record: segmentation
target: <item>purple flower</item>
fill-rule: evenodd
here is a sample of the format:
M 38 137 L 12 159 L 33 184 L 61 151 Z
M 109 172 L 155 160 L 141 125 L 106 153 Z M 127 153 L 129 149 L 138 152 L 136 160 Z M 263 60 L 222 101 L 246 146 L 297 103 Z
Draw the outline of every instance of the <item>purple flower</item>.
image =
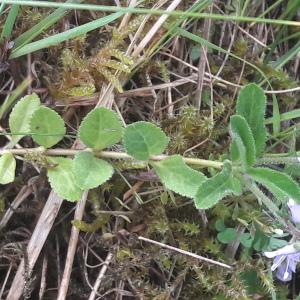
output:
M 297 263 L 300 262 L 300 252 L 299 243 L 300 242 L 288 245 L 274 251 L 268 252 L 264 252 L 264 255 L 269 258 L 274 258 L 273 264 L 271 268 L 272 272 L 276 270 L 276 277 L 281 281 L 286 282 L 292 280 L 292 274 L 296 272 Z M 290 210 L 291 216 L 291 220 L 296 224 L 300 223 L 300 205 L 295 203 L 294 199 L 289 199 L 287 203 Z
M 295 224 L 300 223 L 300 205 L 295 203 L 295 201 L 294 200 L 290 198 L 288 202 L 287 203 L 288 206 L 290 210 L 291 214 L 291 218 L 292 220 Z
M 276 270 L 276 277 L 281 281 L 286 282 L 291 280 L 292 278 L 292 273 L 296 273 L 296 267 L 298 262 L 300 262 L 300 253 L 295 244 L 292 244 L 285 246 L 275 251 L 268 252 L 264 252 L 264 255 L 269 258 L 274 258 L 273 264 L 271 268 L 272 272 Z

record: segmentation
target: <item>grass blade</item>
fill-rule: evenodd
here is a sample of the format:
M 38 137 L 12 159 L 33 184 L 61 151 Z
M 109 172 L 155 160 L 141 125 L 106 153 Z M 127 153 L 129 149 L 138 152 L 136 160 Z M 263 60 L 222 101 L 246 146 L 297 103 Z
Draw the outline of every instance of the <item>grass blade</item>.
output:
M 279 69 L 283 67 L 288 62 L 296 57 L 300 51 L 300 41 L 298 41 L 294 46 L 277 60 L 275 62 L 271 63 L 271 66 L 275 69 Z
M 297 109 L 290 111 L 279 115 L 280 119 L 280 123 L 282 121 L 292 120 L 290 119 L 300 118 L 300 109 Z M 269 124 L 273 123 L 274 119 L 274 117 L 273 117 L 266 119 L 265 123 L 266 125 Z
M 14 40 L 14 48 L 13 48 L 15 51 L 31 41 L 45 30 L 46 30 L 60 19 L 65 16 L 65 15 L 68 11 L 68 10 L 62 7 L 57 9 L 44 19 L 40 22 L 22 34 Z M 81 2 L 84 0 L 68 0 L 67 3 L 73 2 L 78 3 L 76 2 Z
M 241 61 L 246 64 L 250 66 L 258 72 L 259 72 L 259 74 L 263 76 L 263 78 L 267 80 L 267 78 L 263 71 L 258 68 L 258 67 L 244 59 L 220 47 L 204 39 L 199 36 L 189 32 L 188 31 L 181 28 L 177 28 L 176 31 L 176 33 L 195 42 L 214 50 L 221 52 L 230 56 L 236 59 Z
M 9 110 L 16 100 L 25 90 L 29 85 L 31 81 L 31 80 L 27 78 L 7 97 L 3 103 L 0 108 L 0 120 L 1 120 L 4 114 Z
M 19 9 L 19 5 L 12 5 L 12 6 L 8 15 L 5 21 L 5 23 L 1 33 L 0 41 L 2 41 L 4 39 L 9 39 L 11 35 L 13 27 L 15 23 L 16 19 L 18 15 Z M 1 7 L 2 9 L 2 6 Z
M 120 12 L 117 12 L 96 20 L 90 22 L 72 29 L 66 31 L 43 39 L 26 45 L 12 52 L 10 58 L 16 58 L 33 52 L 41 49 L 56 45 L 67 40 L 75 38 L 88 32 L 95 29 L 107 24 L 119 18 L 124 13 Z
M 142 14 L 157 15 L 161 15 L 165 14 L 175 16 L 183 16 L 203 19 L 205 18 L 209 18 L 213 20 L 234 21 L 245 22 L 253 22 L 267 24 L 271 24 L 293 26 L 300 26 L 300 22 L 287 20 L 273 19 L 240 16 L 234 15 L 226 15 L 218 14 L 202 13 L 192 12 L 178 11 L 180 10 L 167 12 L 167 11 L 160 9 L 151 9 L 131 7 L 109 6 L 102 5 L 84 4 L 61 3 L 57 2 L 39 1 L 17 0 L 1 0 L 7 4 L 17 4 L 36 7 L 44 7 L 55 8 L 62 7 L 72 9 L 111 12 L 133 13 Z

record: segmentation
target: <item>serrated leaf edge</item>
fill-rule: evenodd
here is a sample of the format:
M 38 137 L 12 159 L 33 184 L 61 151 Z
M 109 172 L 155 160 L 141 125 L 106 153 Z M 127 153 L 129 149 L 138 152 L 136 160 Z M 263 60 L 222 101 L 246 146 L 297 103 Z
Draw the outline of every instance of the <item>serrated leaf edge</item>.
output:
M 255 163 L 256 159 L 256 151 L 255 142 L 252 131 L 247 121 L 243 116 L 239 115 L 234 115 L 230 117 L 232 118 L 230 119 L 238 117 L 242 120 L 243 120 L 244 124 L 249 132 L 250 133 L 249 137 L 251 141 L 251 145 L 253 152 L 253 162 L 249 165 L 251 166 Z M 247 148 L 243 141 L 242 137 L 238 134 L 239 133 L 234 131 L 236 130 L 232 130 L 232 123 L 230 123 L 230 134 L 232 138 L 232 142 L 239 140 L 241 141 L 245 149 L 246 161 L 248 159 L 247 154 Z M 239 148 L 238 144 L 236 143 L 237 148 Z M 240 156 L 240 161 L 241 159 L 241 157 Z M 242 163 L 243 165 L 243 162 L 241 161 Z M 247 165 L 248 163 L 248 161 L 247 161 Z M 247 167 L 246 165 L 245 167 Z
M 130 156 L 134 157 L 132 153 L 129 153 L 131 152 L 127 150 L 128 148 L 128 146 L 124 139 L 125 133 L 127 127 L 132 127 L 136 125 L 137 124 L 146 124 L 150 125 L 157 130 L 157 129 L 164 135 L 166 142 L 166 144 L 162 152 L 160 153 L 155 154 L 153 155 L 158 155 L 162 154 L 162 153 L 166 148 L 170 140 L 168 136 L 165 133 L 160 127 L 153 124 L 149 122 L 145 121 L 137 121 L 139 122 L 135 122 L 127 126 L 123 132 L 122 142 L 127 154 L 132 155 Z M 151 159 L 151 156 L 148 152 L 147 155 L 149 158 L 147 160 Z
M 47 172 L 47 178 L 52 190 L 60 197 L 70 202 L 76 202 L 80 200 L 80 197 L 79 199 L 71 198 L 67 198 L 61 195 L 60 194 L 58 190 L 57 192 L 55 188 L 54 187 L 53 182 L 49 176 L 48 173 L 48 169 Z M 62 158 L 66 159 L 66 157 L 58 156 L 54 157 L 57 158 Z M 82 192 L 83 194 L 84 190 L 80 189 L 75 183 L 74 181 L 74 185 L 76 185 Z M 73 170 L 72 171 L 73 173 Z M 74 175 L 75 177 L 75 174 Z
M 212 177 L 207 179 L 207 180 L 202 182 L 197 191 L 193 200 L 197 209 L 208 209 L 214 206 L 215 205 L 224 198 L 230 195 L 237 195 L 239 191 L 234 190 L 233 183 L 234 185 L 233 180 L 236 178 L 238 181 L 238 178 L 234 177 L 233 173 L 232 172 L 232 167 L 230 162 L 228 161 L 224 161 L 224 166 L 221 172 Z M 219 175 L 222 176 L 224 172 L 228 172 L 228 175 L 227 180 L 222 183 L 221 186 L 225 184 L 226 187 L 226 184 L 229 188 L 225 189 L 223 195 L 222 193 L 222 197 L 215 202 L 213 203 L 208 203 L 211 205 L 207 206 L 201 206 L 200 208 L 198 204 L 197 206 L 196 196 L 197 198 L 198 191 L 200 191 L 206 183 L 214 178 Z M 228 180 L 230 184 L 230 186 L 228 186 L 228 185 Z
M 157 175 L 159 178 L 161 182 L 167 189 L 172 191 L 182 196 L 186 197 L 191 198 L 191 196 L 185 193 L 183 193 L 177 190 L 173 189 L 172 189 L 168 187 L 167 186 L 164 180 L 157 174 Z M 205 175 L 201 173 L 197 171 L 185 164 L 186 167 L 189 168 L 195 175 L 197 172 L 197 176 L 199 173 L 202 174 L 205 178 Z M 183 158 L 179 155 L 174 155 L 172 156 L 168 156 L 171 157 L 180 157 L 181 159 Z M 204 182 L 206 181 L 205 179 L 204 181 L 200 183 L 199 182 L 199 186 Z M 153 166 L 153 165 L 151 162 L 150 164 Z
M 273 195 L 275 198 L 275 196 L 272 191 L 272 190 L 268 188 L 268 186 L 252 177 L 251 172 L 251 170 L 260 169 L 266 169 L 264 170 L 279 172 L 275 174 L 278 175 L 280 174 L 285 177 L 289 180 L 294 183 L 298 190 L 300 195 L 300 188 L 296 181 L 289 175 L 285 173 L 277 171 L 278 170 L 273 170 L 269 168 L 265 167 L 260 167 L 258 168 L 251 168 L 250 167 L 249 172 L 250 170 L 249 175 L 252 180 L 258 182 L 260 184 L 261 184 L 267 188 Z M 286 194 L 281 188 L 277 188 L 277 187 L 274 183 L 275 188 L 276 188 L 282 193 Z M 299 202 L 296 200 L 298 199 L 292 199 L 295 200 L 297 203 L 300 203 L 300 199 L 299 198 Z M 272 183 L 271 179 L 270 182 Z M 288 199 L 288 194 L 287 197 Z
M 64 129 L 64 133 L 62 134 L 63 136 L 60 140 L 51 146 L 45 148 L 50 148 L 52 147 L 61 141 L 66 133 L 66 128 L 65 123 L 62 117 L 54 110 L 46 106 L 42 105 L 41 104 L 38 108 L 38 109 L 36 109 L 32 115 L 29 123 L 30 131 L 33 131 L 31 126 L 33 125 L 31 124 L 34 114 L 37 113 L 37 112 L 40 107 L 45 108 L 53 112 L 62 120 Z M 31 135 L 31 136 L 34 141 L 35 142 L 40 145 L 35 139 L 34 135 Z
M 95 158 L 106 163 L 112 167 L 112 171 L 109 177 L 102 183 L 96 186 L 88 188 L 88 189 L 92 189 L 97 187 L 103 184 L 109 180 L 111 179 L 114 174 L 114 170 L 113 166 L 106 161 L 102 159 L 100 159 L 96 157 L 93 158 Z M 74 163 L 75 159 L 78 154 L 81 154 L 79 153 L 75 155 L 73 162 L 72 168 L 73 172 L 75 175 L 76 178 L 76 171 L 73 169 L 75 168 Z M 82 188 L 81 186 L 77 184 L 76 179 L 75 177 L 75 182 L 74 182 L 79 188 L 83 190 L 87 190 L 86 188 Z
M 3 156 L 8 154 L 11 155 L 11 156 L 13 160 L 12 159 L 13 165 L 13 172 L 15 175 L 16 165 L 16 160 L 14 156 L 10 153 L 8 152 L 9 153 L 5 153 L 0 157 L 2 158 Z M 11 180 L 4 183 L 0 183 L 1 184 L 8 184 L 14 181 L 15 177 L 14 175 L 14 178 Z M 4 173 L 6 173 L 5 171 Z M 7 172 L 7 169 L 6 170 Z
M 258 88 L 262 93 L 264 101 L 264 111 L 263 118 L 265 118 L 266 111 L 266 107 L 267 101 L 266 95 L 261 87 L 254 83 L 252 83 L 245 85 L 240 91 L 238 97 L 236 107 L 236 114 L 241 116 L 245 118 L 246 119 L 243 114 L 240 113 L 241 108 L 242 104 L 242 101 L 240 97 L 241 92 L 245 89 L 250 86 L 255 86 L 255 88 Z M 255 140 L 254 133 L 253 135 L 256 151 L 256 157 L 259 157 L 262 153 L 264 150 L 267 139 L 266 128 L 264 123 L 263 121 L 263 126 L 265 130 L 264 129 L 264 133 L 263 140 L 264 138 L 264 143 L 260 145 L 257 145 L 257 141 Z M 252 132 L 250 125 L 247 120 L 246 120 L 251 130 Z
M 83 140 L 82 140 L 80 132 L 81 132 L 81 129 L 84 124 L 89 116 L 91 114 L 97 109 L 103 109 L 107 111 L 111 112 L 115 114 L 117 118 L 119 123 L 123 130 L 123 125 L 122 120 L 121 122 L 120 118 L 116 112 L 110 109 L 103 107 L 99 107 L 91 110 L 82 120 L 78 129 L 78 137 L 86 146 L 90 147 L 88 144 L 87 146 Z M 122 135 L 118 142 L 115 143 L 117 143 L 121 140 L 122 140 Z M 123 136 L 124 131 L 124 129 L 122 133 Z M 97 149 L 100 150 L 102 149 Z M 92 146 L 91 148 L 93 148 Z
M 9 122 L 8 120 L 10 130 L 12 133 L 11 128 L 11 117 L 18 108 L 18 104 L 22 103 L 21 102 L 22 100 L 22 102 L 27 100 L 26 97 L 28 96 L 28 97 L 32 96 L 36 96 L 39 101 L 39 105 L 40 103 L 40 100 L 37 94 L 36 93 L 32 93 L 31 95 L 27 95 L 25 96 L 20 99 L 14 106 L 11 111 L 9 117 Z M 32 113 L 31 118 L 34 113 L 35 111 L 35 109 Z M 29 132 L 30 130 L 30 121 L 29 123 Z M 39 106 L 37 107 L 38 109 L 40 105 Z

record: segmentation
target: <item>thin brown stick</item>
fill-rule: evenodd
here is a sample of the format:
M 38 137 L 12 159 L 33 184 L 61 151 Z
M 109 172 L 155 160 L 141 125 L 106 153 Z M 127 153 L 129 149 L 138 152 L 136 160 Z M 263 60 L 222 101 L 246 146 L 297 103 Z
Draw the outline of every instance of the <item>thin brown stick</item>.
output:
M 28 263 L 29 271 L 31 271 L 41 251 L 50 231 L 52 227 L 59 210 L 62 203 L 63 199 L 58 196 L 52 191 L 50 194 L 41 214 L 27 247 L 28 259 Z M 21 296 L 23 291 L 24 285 L 24 280 L 23 276 L 24 272 L 24 258 L 19 265 L 18 269 L 6 299 L 9 300 L 18 300 Z
M 159 18 L 153 25 L 151 29 L 142 40 L 136 48 L 132 54 L 133 57 L 138 57 L 140 54 L 142 52 L 152 39 L 153 37 L 161 27 L 165 21 L 166 21 L 169 16 L 167 15 L 163 15 L 159 17 Z M 177 6 L 181 3 L 182 0 L 174 0 L 169 6 L 166 10 L 166 12 L 170 12 L 175 10 Z
M 204 79 L 206 66 L 208 62 L 207 61 L 207 53 L 208 47 L 203 45 L 201 47 L 201 53 L 198 66 L 198 74 L 197 87 L 195 99 L 196 108 L 200 111 L 202 99 L 202 95 L 204 83 Z M 205 38 L 208 42 L 209 40 L 210 33 L 211 27 L 211 19 L 205 19 L 204 24 L 204 40 Z M 210 13 L 212 10 L 212 5 L 210 8 Z
M 46 288 L 47 282 L 46 283 L 46 278 L 48 266 L 48 259 L 46 254 L 45 254 L 43 259 L 42 270 L 41 277 L 41 281 L 39 293 L 39 300 L 41 300 L 43 299 Z
M 178 248 L 161 243 L 150 239 L 139 236 L 138 239 L 142 241 L 154 244 L 159 246 L 163 248 L 178 252 L 178 253 L 192 257 L 206 262 L 212 264 L 220 266 L 228 269 L 232 269 L 232 267 L 228 265 L 211 259 L 195 254 Z
M 11 263 L 10 262 L 9 268 L 7 272 L 3 282 L 2 285 L 0 292 L 0 299 L 4 299 L 1 297 L 3 297 L 3 293 L 4 293 L 7 282 L 12 269 L 13 264 Z
M 73 265 L 74 257 L 75 254 L 78 241 L 79 235 L 80 230 L 78 229 L 73 225 L 71 231 L 66 261 L 63 275 L 61 283 L 58 294 L 57 300 L 65 300 L 66 298 L 67 293 L 70 279 Z M 88 191 L 85 191 L 82 196 L 80 202 L 78 202 L 74 216 L 74 219 L 78 220 L 82 220 L 88 193 Z
M 100 271 L 96 280 L 92 291 L 90 295 L 88 300 L 94 300 L 96 296 L 98 290 L 100 286 L 102 280 L 112 259 L 113 258 L 113 254 L 112 253 L 108 253 L 108 254 Z
M 31 186 L 24 186 L 19 192 L 11 204 L 9 208 L 8 208 L 3 216 L 0 221 L 0 230 L 4 228 L 9 221 L 13 214 L 15 209 L 16 209 L 20 206 L 22 202 L 26 200 L 27 198 L 33 191 Z

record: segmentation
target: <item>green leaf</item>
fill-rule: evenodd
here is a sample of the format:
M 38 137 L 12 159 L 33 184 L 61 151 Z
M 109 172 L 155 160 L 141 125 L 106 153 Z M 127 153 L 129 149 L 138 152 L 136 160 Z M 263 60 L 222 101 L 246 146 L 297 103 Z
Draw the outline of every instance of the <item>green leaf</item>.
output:
M 266 138 L 266 129 L 264 124 L 265 118 L 266 102 L 266 98 L 264 93 L 262 89 L 258 85 L 254 84 L 250 84 L 241 89 L 239 94 L 237 104 L 237 114 L 243 116 L 246 120 L 252 132 L 255 143 L 256 151 L 257 156 L 261 155 L 264 150 Z
M 3 102 L 0 107 L 0 121 L 16 101 L 28 87 L 30 85 L 31 81 L 31 79 L 29 79 L 28 77 L 22 81 L 5 99 Z
M 148 122 L 141 121 L 132 124 L 126 127 L 124 131 L 123 142 L 126 152 L 132 156 L 136 159 L 141 160 L 148 160 L 152 156 L 161 154 L 165 149 L 169 141 L 168 137 L 165 134 L 160 128 Z
M 256 157 L 256 153 L 254 139 L 251 130 L 244 117 L 237 115 L 233 115 L 230 119 L 230 133 L 232 137 L 231 155 L 233 161 L 240 159 L 245 170 L 248 166 L 252 166 L 255 162 Z
M 113 168 L 110 164 L 103 160 L 97 158 L 91 153 L 85 152 L 81 152 L 74 157 L 73 164 L 73 170 L 75 174 L 75 183 L 83 190 L 95 188 L 110 179 L 114 172 Z
M 168 189 L 173 191 L 183 196 L 193 198 L 195 195 L 198 188 L 201 184 L 206 178 L 203 174 L 187 166 L 184 162 L 181 156 L 175 155 L 160 161 L 150 162 L 162 182 Z
M 273 118 L 273 136 L 277 136 L 280 131 L 280 125 L 281 127 L 280 120 L 280 114 L 278 101 L 275 94 L 273 94 L 272 96 L 273 104 L 272 102 Z
M 82 142 L 89 147 L 97 150 L 101 150 L 105 148 L 109 147 L 120 141 L 122 136 L 123 130 L 121 122 L 117 114 L 111 110 L 102 107 L 92 110 L 83 120 L 79 128 L 79 137 Z
M 253 240 L 253 244 L 252 245 L 254 249 L 255 250 L 260 252 L 261 251 L 266 251 L 270 242 L 270 237 L 268 236 L 263 232 L 260 229 L 256 228 L 255 235 Z
M 215 223 L 215 229 L 219 232 L 221 232 L 225 230 L 226 228 L 225 223 L 224 225 L 224 220 L 222 219 L 218 219 Z
M 269 251 L 271 251 L 276 250 L 285 246 L 289 243 L 285 240 L 272 237 L 270 237 L 269 244 L 266 250 Z
M 296 109 L 280 114 L 280 121 L 285 121 L 295 119 L 300 117 L 300 109 Z M 265 124 L 267 125 L 275 122 L 276 117 L 272 117 L 265 120 Z
M 1 42 L 5 39 L 10 40 L 13 29 L 14 26 L 20 9 L 20 5 L 13 4 L 5 20 L 4 26 L 3 26 L 0 38 L 0 42 Z
M 241 184 L 237 178 L 233 177 L 231 167 L 229 163 L 225 162 L 223 170 L 218 174 L 211 178 L 203 182 L 199 187 L 194 199 L 195 204 L 198 209 L 206 209 L 210 208 L 219 202 L 223 198 L 228 195 L 232 194 L 237 195 L 241 194 L 242 190 Z
M 288 175 L 278 171 L 267 168 L 259 167 L 261 168 L 252 168 L 248 170 L 247 174 L 254 180 L 263 185 L 272 192 L 275 197 L 282 201 L 291 198 L 296 202 L 300 203 L 300 189 L 298 184 Z
M 67 200 L 72 201 L 76 201 L 80 200 L 83 192 L 75 183 L 75 175 L 73 171 L 73 163 L 72 159 L 59 157 L 53 158 L 48 158 L 49 162 L 50 162 L 57 166 L 48 169 L 47 173 L 48 179 L 53 190 L 61 197 Z
M 284 167 L 284 172 L 292 177 L 294 177 L 299 178 L 300 176 L 300 165 L 298 164 L 286 164 L 285 169 Z
M 237 233 L 235 229 L 233 228 L 226 228 L 225 230 L 217 234 L 217 238 L 221 243 L 228 244 L 230 242 L 234 241 L 237 237 Z
M 250 233 L 243 233 L 240 237 L 240 241 L 242 245 L 246 248 L 250 248 L 251 247 L 253 242 L 253 238 Z
M 14 157 L 11 153 L 6 153 L 2 155 L 0 159 L 0 184 L 7 184 L 13 182 L 15 177 L 16 161 Z
M 44 106 L 40 106 L 33 114 L 30 123 L 30 129 L 32 136 L 33 140 L 40 145 L 46 148 L 49 148 L 56 144 L 61 140 L 62 140 L 66 132 L 66 129 L 63 120 L 58 113 L 53 110 L 49 108 Z
M 30 133 L 30 121 L 35 110 L 37 110 L 40 105 L 40 100 L 37 94 L 33 93 L 35 94 L 28 95 L 24 97 L 17 102 L 12 111 L 9 118 L 9 127 L 12 134 L 12 140 L 13 146 L 25 135 Z

